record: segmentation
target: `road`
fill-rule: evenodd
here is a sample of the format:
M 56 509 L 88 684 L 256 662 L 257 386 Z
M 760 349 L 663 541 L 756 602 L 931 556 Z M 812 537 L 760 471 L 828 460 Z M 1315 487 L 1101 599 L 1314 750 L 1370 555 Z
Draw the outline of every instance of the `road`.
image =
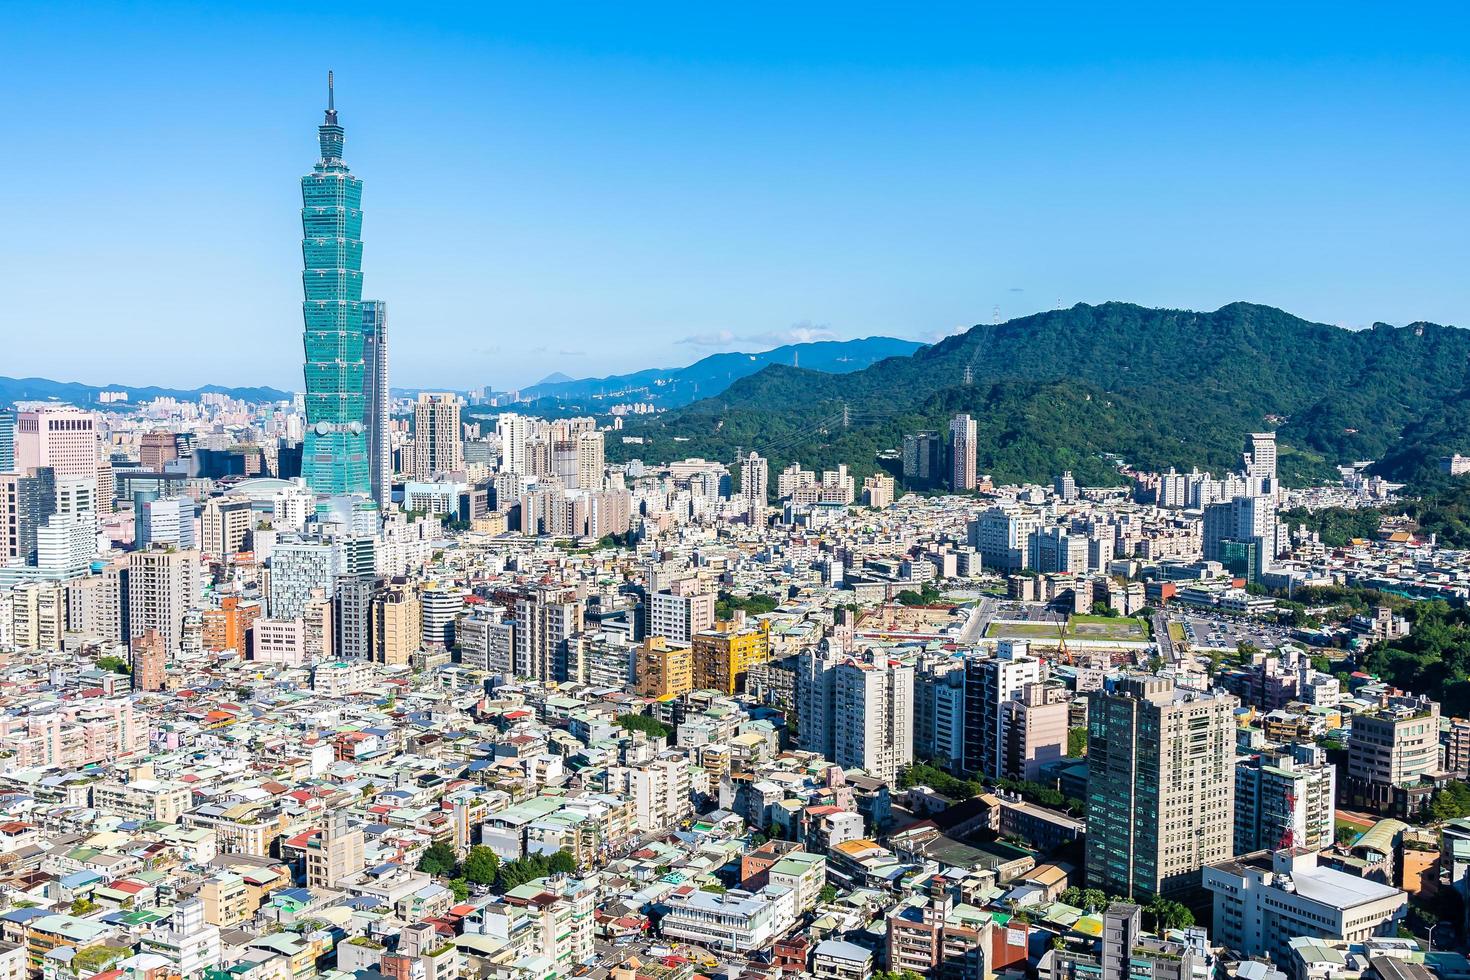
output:
M 1177 663 L 1179 655 L 1169 631 L 1169 621 L 1163 611 L 1155 611 L 1153 618 L 1154 637 L 1158 647 L 1160 659 L 1166 664 L 1172 664 Z
M 995 614 L 998 602 L 995 597 L 987 597 L 981 599 L 972 610 L 966 623 L 959 636 L 959 642 L 963 645 L 974 645 L 983 635 L 986 628 Z

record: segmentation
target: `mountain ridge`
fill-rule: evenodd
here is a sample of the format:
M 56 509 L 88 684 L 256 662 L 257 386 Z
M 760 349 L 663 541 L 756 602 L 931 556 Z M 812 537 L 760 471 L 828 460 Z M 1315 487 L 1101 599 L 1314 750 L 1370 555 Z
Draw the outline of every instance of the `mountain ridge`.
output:
M 129 404 L 166 396 L 194 401 L 203 393 L 218 393 L 249 402 L 265 402 L 291 400 L 292 393 L 266 386 L 229 386 L 210 384 L 190 389 L 146 385 L 140 386 L 112 383 L 97 385 L 73 381 L 59 381 L 38 377 L 16 378 L 0 376 L 0 406 L 22 401 L 63 401 L 82 406 L 101 404 L 98 397 L 101 393 L 125 391 L 129 396 Z
M 982 440 L 980 466 L 1005 479 L 1046 480 L 1058 473 L 1032 450 L 1049 445 L 1098 446 L 1100 436 L 1122 435 L 1122 443 L 1098 451 L 1121 453 L 1130 463 L 1150 468 L 1197 465 L 1218 471 L 1235 466 L 1247 432 L 1275 428 L 1283 447 L 1283 473 L 1296 481 L 1334 476 L 1333 464 L 1380 458 L 1389 478 L 1417 478 L 1425 468 L 1403 465 L 1413 450 L 1400 442 L 1419 427 L 1432 427 L 1439 446 L 1451 443 L 1470 356 L 1470 330 L 1423 322 L 1355 330 L 1313 322 L 1262 304 L 1234 302 L 1211 312 L 1149 308 L 1117 301 L 1038 313 L 997 324 L 981 324 L 903 357 L 891 358 L 839 378 L 775 365 L 735 382 L 722 395 L 629 425 L 627 434 L 646 438 L 645 446 L 629 446 L 625 455 L 701 454 L 730 459 L 732 450 L 772 448 L 773 464 L 795 461 L 825 467 L 848 461 L 859 475 L 878 468 L 877 452 L 894 450 L 902 428 L 945 428 L 947 406 L 966 404 L 985 411 L 985 399 L 945 393 L 965 387 L 966 370 L 974 386 L 990 393 L 997 382 L 1011 385 L 999 406 L 1023 415 L 991 445 Z M 1072 429 L 1057 436 L 1027 428 L 1024 418 L 1064 384 L 1082 385 L 1094 397 L 1108 397 L 1138 429 L 1110 434 L 1100 420 L 1096 433 L 1085 415 L 1068 418 Z M 827 420 L 840 418 L 845 404 L 850 426 L 868 437 L 834 436 Z M 840 460 L 832 447 L 843 443 L 854 458 Z

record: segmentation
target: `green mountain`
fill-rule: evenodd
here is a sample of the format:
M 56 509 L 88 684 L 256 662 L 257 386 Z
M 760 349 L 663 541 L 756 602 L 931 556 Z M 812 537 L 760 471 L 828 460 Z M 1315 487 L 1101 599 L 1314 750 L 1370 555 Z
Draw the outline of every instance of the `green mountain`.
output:
M 1048 480 L 1067 467 L 1084 483 L 1120 482 L 1109 453 L 1145 469 L 1198 466 L 1218 471 L 1236 467 L 1247 432 L 1277 430 L 1283 478 L 1290 482 L 1333 477 L 1335 463 L 1380 458 L 1390 479 L 1414 478 L 1423 468 L 1423 449 L 1454 445 L 1457 423 L 1464 432 L 1466 367 L 1470 362 L 1470 331 L 1424 323 L 1353 331 L 1303 320 L 1272 307 L 1234 303 L 1211 313 L 1153 309 L 1121 302 L 1045 312 L 995 325 L 979 325 L 930 347 L 840 377 L 775 364 L 736 382 L 720 395 L 630 425 L 624 434 L 644 437 L 645 445 L 616 445 L 617 454 L 659 460 L 695 455 L 732 460 L 738 449 L 761 451 L 778 467 L 794 460 L 820 468 L 846 461 L 859 476 L 879 469 L 909 431 L 944 429 L 951 414 L 966 410 L 978 420 L 980 468 L 1001 480 Z

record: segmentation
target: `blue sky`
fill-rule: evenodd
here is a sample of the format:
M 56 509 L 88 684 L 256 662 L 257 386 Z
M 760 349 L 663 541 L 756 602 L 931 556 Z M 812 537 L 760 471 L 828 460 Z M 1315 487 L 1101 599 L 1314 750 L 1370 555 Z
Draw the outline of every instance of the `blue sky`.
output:
M 717 349 L 756 349 L 790 338 L 894 335 L 929 340 L 976 322 L 1109 298 L 1206 310 L 1243 298 L 1345 326 L 1423 319 L 1470 325 L 1469 155 L 1470 11 L 1465 4 L 1174 4 L 439 5 L 433 4 L 7 4 L 0 48 L 6 151 L 0 154 L 0 374 L 132 383 L 300 385 L 299 178 L 313 164 L 327 68 L 335 69 L 349 165 L 365 180 L 365 295 L 388 301 L 395 385 L 513 388 L 556 370 L 577 376 L 688 362 Z

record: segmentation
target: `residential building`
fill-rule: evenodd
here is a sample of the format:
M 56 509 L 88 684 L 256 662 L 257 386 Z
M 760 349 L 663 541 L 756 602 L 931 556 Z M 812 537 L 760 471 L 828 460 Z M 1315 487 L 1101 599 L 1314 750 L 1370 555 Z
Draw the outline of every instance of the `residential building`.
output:
M 1176 685 L 1173 679 L 1143 675 L 1118 675 L 1107 679 L 1105 688 L 1089 693 L 1086 885 L 1137 901 L 1194 894 L 1198 887 L 1201 867 L 1228 858 L 1233 848 L 1235 725 L 1235 697 Z
M 200 592 L 199 571 L 199 552 L 192 550 L 161 547 L 132 553 L 129 557 L 128 576 L 129 638 L 138 637 L 150 630 L 155 630 L 162 636 L 165 648 L 170 652 L 177 649 L 183 638 L 185 616 L 198 605 Z
M 649 597 L 648 634 L 661 636 L 672 643 L 689 645 L 695 635 L 714 627 L 716 596 L 711 592 L 676 593 L 671 591 L 656 592 Z
M 746 624 L 743 614 L 737 613 L 736 620 L 716 622 L 714 628 L 694 634 L 692 645 L 693 687 L 700 690 L 717 690 L 725 694 L 742 693 L 745 688 L 745 676 L 753 665 L 766 663 L 770 656 L 769 623 Z
M 913 761 L 913 707 L 914 669 L 911 663 L 889 659 L 886 651 L 873 650 L 861 657 L 848 657 L 833 670 L 833 713 L 835 718 L 832 760 L 844 768 L 859 768 L 876 777 L 890 782 L 896 779 L 900 770 Z
M 464 469 L 460 401 L 458 396 L 451 393 L 420 393 L 414 405 L 413 421 L 414 475 L 419 481 L 431 481 L 440 475 Z
M 673 698 L 695 689 L 693 651 L 689 646 L 671 646 L 662 636 L 650 635 L 635 652 L 634 669 L 635 676 L 634 689 L 640 696 L 664 699 Z
M 950 488 L 957 492 L 973 491 L 977 484 L 976 467 L 977 463 L 976 424 L 974 419 L 967 414 L 960 414 L 953 417 L 950 423 L 951 469 Z

